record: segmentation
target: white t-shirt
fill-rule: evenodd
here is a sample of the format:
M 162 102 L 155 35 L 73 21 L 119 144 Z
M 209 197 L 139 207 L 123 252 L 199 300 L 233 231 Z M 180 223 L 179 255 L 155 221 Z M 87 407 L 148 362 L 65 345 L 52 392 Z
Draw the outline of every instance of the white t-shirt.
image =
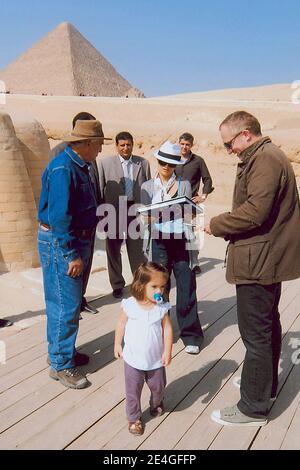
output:
M 162 326 L 162 320 L 170 308 L 170 303 L 165 303 L 160 305 L 156 305 L 148 310 L 143 309 L 134 297 L 127 299 L 123 299 L 121 306 L 128 318 L 125 329 L 123 358 L 127 364 L 134 368 L 141 370 L 154 370 L 162 367 L 162 356 L 164 348 Z

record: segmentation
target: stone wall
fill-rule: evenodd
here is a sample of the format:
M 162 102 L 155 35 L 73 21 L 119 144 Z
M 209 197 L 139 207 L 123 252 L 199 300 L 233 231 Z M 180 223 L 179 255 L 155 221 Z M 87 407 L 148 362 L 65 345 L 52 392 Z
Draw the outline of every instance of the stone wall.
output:
M 0 113 L 0 271 L 4 272 L 11 271 L 18 271 L 39 266 L 36 238 L 37 228 L 37 204 L 39 195 L 41 174 L 48 160 L 50 150 L 46 135 L 41 125 L 34 120 L 30 121 L 25 121 L 13 115 L 13 121 L 11 116 L 5 113 Z

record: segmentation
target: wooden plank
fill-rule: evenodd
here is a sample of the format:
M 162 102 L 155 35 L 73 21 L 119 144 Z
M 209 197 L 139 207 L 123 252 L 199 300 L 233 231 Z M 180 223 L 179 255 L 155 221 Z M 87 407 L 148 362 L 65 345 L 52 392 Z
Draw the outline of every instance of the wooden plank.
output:
M 239 341 L 232 346 L 232 347 L 198 384 L 190 392 L 183 401 L 182 400 L 173 411 L 155 431 L 140 447 L 141 450 L 168 449 L 173 449 L 198 418 L 199 415 L 204 412 L 209 405 L 220 392 L 224 385 L 232 380 L 232 376 L 238 368 L 243 358 L 244 350 L 243 344 Z
M 288 429 L 287 433 L 283 442 L 281 446 L 281 450 L 299 450 L 300 448 L 300 442 L 299 438 L 300 430 L 300 397 L 299 388 L 300 382 L 298 379 L 298 392 L 297 396 L 296 401 L 298 401 L 298 407 L 294 415 L 291 423 Z M 297 371 L 297 379 L 300 376 L 299 371 Z
M 167 374 L 169 384 L 168 388 L 171 387 L 170 393 L 166 392 L 166 408 L 171 411 L 183 400 L 188 393 L 214 365 L 232 344 L 231 334 L 229 333 L 227 341 L 214 334 L 219 327 L 216 324 L 207 331 L 207 342 L 211 346 L 204 349 L 198 357 L 186 355 L 183 351 L 177 355 L 171 365 L 168 369 Z M 106 444 L 101 437 L 104 430 L 103 423 L 99 422 L 97 425 L 97 438 L 101 444 L 106 449 L 134 449 L 138 445 L 157 427 L 161 420 L 165 419 L 167 414 L 159 419 L 151 420 L 147 425 L 144 436 L 138 439 L 134 436 L 128 433 L 124 410 L 124 403 L 114 413 L 114 420 L 120 427 L 119 432 L 111 431 L 112 439 L 108 441 L 105 434 Z M 230 329 L 236 330 L 236 335 L 238 338 L 238 332 L 236 327 L 233 323 L 235 313 L 234 308 L 229 314 L 222 318 L 224 329 L 227 325 Z M 149 395 L 146 388 L 143 399 L 143 404 L 144 408 L 148 408 Z M 95 439 L 94 428 L 89 434 L 91 440 Z M 116 413 L 122 416 L 122 420 L 117 420 Z M 79 449 L 81 444 L 73 443 L 72 449 L 79 445 Z
M 176 413 L 176 419 L 173 412 L 164 422 L 159 428 L 156 433 L 151 436 L 141 447 L 141 449 L 165 449 L 163 448 L 171 449 L 181 437 L 180 434 L 188 430 L 187 425 L 184 425 L 183 422 L 189 422 L 190 416 L 191 408 L 189 408 L 185 418 L 181 416 L 181 413 Z M 244 352 L 244 348 L 240 343 L 241 350 L 243 351 L 243 355 L 236 359 L 240 362 L 243 360 Z M 233 391 L 231 386 L 229 389 L 229 399 L 232 400 L 232 395 Z M 180 404 L 179 407 L 174 410 L 182 411 L 181 410 Z M 286 311 L 285 317 L 290 318 Z M 237 402 L 238 400 L 238 395 L 235 389 L 234 391 L 237 396 Z M 206 439 L 206 445 L 209 445 L 209 441 Z M 176 420 L 178 420 L 178 426 L 176 426 Z M 199 385 L 200 389 L 201 387 L 202 381 Z M 204 444 L 201 448 L 206 448 Z M 189 396 L 188 394 L 187 400 L 189 400 Z M 167 441 L 167 448 L 165 446 Z M 206 378 L 202 380 L 206 381 Z M 224 396 L 222 400 L 225 400 Z M 206 438 L 208 435 L 206 432 Z M 179 447 L 182 449 L 183 447 Z M 241 367 L 240 370 L 241 373 Z
M 39 345 L 45 341 L 46 329 L 46 317 L 40 322 L 27 329 L 16 332 L 10 337 L 3 336 L 3 340 L 5 340 L 6 344 L 7 359 L 13 358 L 38 345 Z M 200 288 L 201 298 L 207 297 L 212 292 L 220 287 L 223 282 L 223 271 L 220 269 L 215 269 L 204 274 L 201 278 L 201 286 Z M 111 316 L 110 312 L 115 311 L 120 304 L 120 302 L 115 302 L 108 304 L 107 302 L 110 298 L 110 296 L 104 296 L 97 305 L 101 305 L 106 302 L 101 308 L 99 314 L 95 316 L 91 315 L 84 315 L 84 319 L 80 323 L 80 328 L 81 330 L 83 325 L 91 324 L 101 315 L 102 319 L 107 318 Z M 171 294 L 171 299 L 175 300 L 175 288 L 173 288 Z M 0 340 L 2 335 L 0 331 Z M 0 369 L 0 376 L 1 374 L 1 367 Z
M 300 318 L 297 318 L 299 313 L 300 296 L 297 296 L 287 307 L 284 311 L 284 315 L 282 319 L 282 326 L 285 333 L 284 335 L 283 352 L 281 357 L 280 368 L 284 367 L 280 377 L 281 384 L 285 380 L 291 369 L 292 364 L 290 359 L 291 353 L 287 360 L 286 357 L 290 352 L 289 341 L 290 343 L 290 335 L 289 330 L 293 331 L 295 327 L 297 329 L 300 325 Z M 211 448 L 214 449 L 246 449 L 250 447 L 252 442 L 256 435 L 257 429 L 249 427 L 235 428 L 230 428 L 225 426 L 220 433 L 214 442 Z
M 34 376 L 14 387 L 10 389 L 5 393 L 2 394 L 2 404 L 1 408 L 4 409 L 14 405 L 14 403 L 25 398 L 29 393 L 29 395 L 34 392 L 34 394 L 39 394 L 39 388 L 43 385 L 45 381 L 50 381 L 45 374 L 42 374 L 43 381 L 40 383 L 40 373 L 38 376 Z M 10 409 L 5 412 L 10 414 L 10 419 L 9 424 L 6 419 L 6 414 L 1 414 L 2 425 L 1 430 L 5 429 L 12 424 L 12 416 L 16 417 L 17 415 L 18 420 L 34 411 L 32 408 L 32 403 L 29 396 L 29 401 L 30 405 L 29 410 L 27 406 L 24 402 L 19 403 L 14 413 L 10 413 Z M 110 346 L 113 341 L 108 339 L 107 344 L 101 344 L 102 350 L 106 346 Z M 42 361 L 41 367 L 45 367 L 44 357 Z M 34 390 L 34 384 L 36 384 L 36 390 Z M 47 396 L 46 403 L 48 399 L 48 394 Z M 30 366 L 32 369 L 32 364 Z
M 42 370 L 46 367 L 44 355 L 36 354 L 36 348 L 39 352 L 42 348 L 44 351 L 43 345 L 39 345 L 23 354 L 21 359 L 14 357 L 3 369 L 7 371 L 12 370 L 11 374 L 7 372 L 5 378 L 1 381 L 0 388 L 0 393 L 14 386 L 32 376 Z M 101 329 L 100 335 L 102 331 L 109 332 L 114 329 L 119 311 L 113 310 L 113 306 L 110 306 L 109 313 L 98 318 L 94 318 L 94 322 L 85 323 L 80 326 L 79 334 L 77 343 L 79 347 L 83 345 L 86 354 L 91 350 L 91 345 L 87 349 L 84 345 L 89 343 L 92 336 L 97 333 L 97 328 Z M 201 301 L 206 303 L 204 304 L 200 302 L 198 307 L 205 310 L 205 314 L 203 319 L 208 325 L 216 321 L 222 312 L 224 313 L 234 304 L 234 298 L 226 299 L 222 299 L 220 303 L 216 302 L 213 296 L 209 301 Z M 24 367 L 14 367 L 14 363 L 19 364 L 24 364 Z M 174 324 L 175 313 L 173 308 L 172 316 Z M 113 342 L 113 334 L 111 334 L 111 345 Z M 101 345 L 101 348 L 106 347 L 110 344 Z M 210 307 L 206 309 L 207 302 Z M 32 360 L 36 356 L 37 360 Z M 87 330 L 88 334 L 84 335 Z M 225 290 L 227 293 L 227 286 Z
M 283 386 L 275 403 L 270 413 L 268 425 L 260 429 L 251 446 L 251 450 L 277 450 L 281 449 L 293 421 L 296 416 L 300 399 L 299 395 L 300 385 L 300 375 L 295 365 L 286 382 Z M 299 450 L 299 427 L 296 435 L 298 448 Z M 293 441 L 293 436 L 290 434 L 291 445 Z
M 4 406 L 7 405 L 0 413 L 0 432 L 2 432 L 28 416 L 40 407 L 45 405 L 60 395 L 69 391 L 59 383 L 52 380 L 48 377 L 48 369 L 47 369 L 19 384 L 12 389 L 3 394 L 3 400 Z M 88 376 L 111 362 L 113 353 L 111 345 L 103 351 L 97 363 L 91 363 L 88 367 L 89 371 Z M 92 383 L 97 385 L 97 380 L 93 374 Z M 111 372 L 108 372 L 110 378 Z
M 124 390 L 123 365 L 120 360 L 110 365 L 111 372 L 114 371 L 112 380 L 98 391 L 95 400 L 90 396 L 85 400 L 81 408 L 81 403 L 75 406 L 70 406 L 69 402 L 63 413 L 57 414 L 57 400 L 55 400 L 44 407 L 29 417 L 29 421 L 32 423 L 30 429 L 34 429 L 32 437 L 27 435 L 27 441 L 18 442 L 18 448 L 26 449 L 33 448 L 49 448 L 61 448 L 65 447 L 88 428 L 100 419 L 120 402 L 124 399 Z M 192 371 L 196 363 L 200 358 L 188 355 L 182 352 L 175 357 L 174 362 L 174 369 L 177 375 L 182 375 L 187 369 L 189 363 Z M 15 443 L 16 435 L 13 431 L 18 425 L 12 427 L 12 434 L 9 439 L 10 445 L 12 441 Z M 100 408 L 98 403 L 102 401 L 102 392 L 105 396 L 105 406 Z M 175 347 L 175 353 L 177 353 L 176 348 L 182 350 L 183 346 L 179 343 Z M 42 415 L 44 421 L 42 430 L 39 426 L 41 420 Z M 45 414 L 47 408 L 47 418 L 45 424 Z M 80 419 L 84 413 L 84 420 Z M 224 341 L 222 341 L 222 347 L 224 347 Z M 72 423 L 78 423 L 75 427 Z M 183 393 L 186 393 L 183 386 Z M 23 422 L 28 421 L 27 417 Z M 95 378 L 92 382 L 94 386 Z M 40 429 L 36 432 L 37 427 Z M 231 319 L 228 323 L 232 323 Z
M 45 371 L 36 375 L 38 384 L 36 391 L 34 385 L 34 377 L 25 379 L 28 393 L 25 398 L 21 396 L 21 382 L 15 391 L 15 399 L 20 400 L 15 404 L 9 400 L 8 391 L 5 396 L 6 404 L 12 405 L 5 408 L 5 418 L 10 427 L 1 437 L 0 442 L 2 447 L 2 439 L 13 448 L 63 448 L 72 443 L 69 448 L 85 448 L 80 446 L 84 440 L 88 446 L 104 446 L 110 448 L 117 445 L 123 432 L 126 448 L 134 448 L 139 446 L 137 439 L 130 435 L 127 430 L 124 409 L 123 367 L 121 362 L 106 362 L 106 367 L 92 376 L 93 386 L 83 391 L 73 391 L 64 389 L 52 380 L 50 385 L 59 386 L 60 394 L 55 396 L 58 390 L 49 391 L 49 384 L 45 383 L 46 378 Z M 232 309 L 228 311 L 235 300 L 232 294 L 234 287 L 226 285 L 223 280 L 216 288 L 212 288 L 212 283 L 207 281 L 207 286 L 210 292 L 205 294 L 205 299 L 199 302 L 200 310 L 204 311 L 200 321 L 209 319 L 210 327 L 206 334 L 207 350 L 210 354 L 215 353 L 213 335 L 222 336 L 222 343 L 225 336 L 218 334 L 225 328 L 232 328 L 235 322 L 235 314 L 228 324 L 228 315 L 232 314 Z M 175 345 L 174 352 L 175 358 L 172 366 L 177 373 L 170 374 L 171 382 L 182 381 L 182 387 L 176 387 L 179 391 L 179 399 L 175 405 L 179 410 L 170 414 L 189 423 L 192 412 L 188 409 L 180 410 L 180 403 L 192 396 L 194 389 L 201 385 L 202 377 L 194 383 L 195 370 L 199 364 L 199 358 L 203 358 L 204 350 L 199 357 L 192 357 L 187 355 L 182 351 L 183 347 L 181 341 Z M 103 328 L 108 328 L 107 339 L 107 349 L 99 355 L 99 359 L 104 354 L 111 358 L 112 352 L 112 332 L 118 312 L 115 304 L 105 308 L 104 317 L 108 318 L 107 323 L 99 316 L 99 330 L 103 336 Z M 151 433 L 159 435 L 165 416 L 150 422 L 147 426 L 147 433 L 142 437 L 146 442 Z M 90 331 L 91 346 L 86 343 L 85 347 L 95 351 L 97 328 Z M 182 379 L 189 372 L 192 380 L 185 383 Z M 146 409 L 149 395 L 145 394 L 143 404 Z M 13 418 L 9 421 L 9 407 L 14 412 Z M 107 430 L 107 425 L 113 417 L 113 424 L 111 429 Z M 204 286 L 199 282 L 198 290 L 205 292 Z M 94 328 L 94 317 L 89 317 L 89 321 Z M 26 418 L 21 410 L 25 404 Z M 233 343 L 232 338 L 228 348 L 230 352 Z M 103 406 L 99 407 L 99 397 L 103 402 Z M 97 432 L 96 437 L 92 433 L 93 427 Z M 222 293 L 226 295 L 226 299 L 220 299 Z M 213 365 L 209 370 L 213 371 L 217 366 Z M 101 440 L 102 435 L 106 438 L 106 443 Z M 286 289 L 291 291 L 288 283 Z M 128 442 L 128 437 L 133 440 Z M 98 435 L 100 439 L 96 443 Z
M 122 378 L 121 383 L 119 379 L 119 383 L 114 384 L 114 388 L 119 388 L 121 386 L 122 388 L 123 384 L 123 380 Z M 58 427 L 62 425 L 60 424 L 58 424 Z M 186 366 L 184 366 L 184 369 L 186 369 Z M 123 399 L 124 397 L 125 396 L 120 397 Z M 95 416 L 95 414 L 92 415 Z M 110 386 L 112 385 L 111 383 Z M 74 419 L 76 419 L 75 417 Z
M 248 449 L 259 431 L 260 433 L 262 429 L 246 427 L 241 427 L 231 428 L 224 426 L 212 444 L 210 448 L 214 450 L 221 449 Z M 282 371 L 281 369 L 279 389 L 278 393 L 280 393 L 281 387 L 290 371 L 289 365 L 286 365 Z M 283 343 L 283 350 L 282 357 L 285 357 L 288 349 L 289 337 L 287 334 Z M 289 318 L 287 314 L 285 318 Z
M 176 445 L 176 449 L 196 449 L 219 448 L 223 449 L 238 448 L 247 448 L 249 445 L 249 436 L 245 436 L 249 431 L 251 435 L 250 438 L 253 439 L 253 433 L 257 432 L 257 428 L 233 428 L 223 427 L 211 421 L 210 415 L 214 409 L 223 408 L 231 403 L 237 402 L 239 398 L 239 391 L 229 383 L 221 391 L 214 401 L 197 420 L 190 429 L 186 433 L 180 442 Z M 283 313 L 283 328 L 288 329 L 295 319 L 296 313 L 291 319 L 289 310 L 286 308 Z M 225 444 L 218 436 L 225 432 L 227 438 Z M 284 349 L 290 340 L 286 336 Z M 285 381 L 285 376 L 281 375 L 281 381 Z M 289 301 L 283 299 L 283 302 L 289 303 Z
M 59 417 L 63 417 L 63 423 L 68 412 L 77 410 L 80 402 L 87 400 L 87 410 L 82 413 L 84 416 L 89 408 L 88 403 L 90 399 L 91 395 L 95 394 L 101 402 L 102 393 L 101 389 L 105 383 L 110 381 L 115 377 L 116 373 L 115 367 L 119 364 L 115 362 L 109 367 L 105 367 L 99 374 L 94 374 L 91 387 L 81 390 L 66 389 L 56 382 L 52 381 L 40 390 L 40 396 L 43 400 L 45 389 L 50 389 L 48 396 L 48 402 L 40 402 L 44 405 L 36 408 L 36 398 L 33 394 L 25 398 L 25 402 L 28 407 L 32 406 L 33 412 L 1 434 L 0 445 L 0 449 L 7 449 L 22 448 L 22 444 L 32 438 L 37 438 L 43 432 L 47 434 L 49 439 L 53 438 L 55 440 L 55 436 L 51 436 L 48 432 L 50 425 Z M 47 438 L 44 444 L 43 440 L 39 441 L 40 448 L 47 449 Z M 15 408 L 19 407 L 20 412 L 23 406 L 22 400 L 16 404 Z M 106 391 L 104 404 L 109 398 Z M 82 416 L 80 415 L 77 421 L 81 421 Z M 113 402 L 113 392 L 111 391 L 111 398 Z M 71 423 L 71 429 L 74 423 Z

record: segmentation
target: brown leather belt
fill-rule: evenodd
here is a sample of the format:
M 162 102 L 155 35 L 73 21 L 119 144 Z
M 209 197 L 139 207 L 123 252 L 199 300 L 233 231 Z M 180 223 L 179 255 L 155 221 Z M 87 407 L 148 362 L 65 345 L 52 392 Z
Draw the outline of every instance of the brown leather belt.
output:
M 48 224 L 40 223 L 40 227 L 45 231 L 50 231 L 51 229 L 51 228 Z

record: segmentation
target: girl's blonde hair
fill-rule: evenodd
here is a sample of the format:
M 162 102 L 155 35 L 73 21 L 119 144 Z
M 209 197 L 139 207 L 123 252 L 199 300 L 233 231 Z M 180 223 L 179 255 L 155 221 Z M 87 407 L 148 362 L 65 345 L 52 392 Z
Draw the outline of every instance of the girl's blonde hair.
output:
M 167 282 L 169 278 L 169 272 L 164 266 L 157 263 L 151 262 L 145 262 L 138 267 L 134 274 L 133 282 L 130 289 L 131 295 L 139 301 L 143 301 L 145 298 L 145 287 L 151 279 L 153 273 L 162 273 L 165 277 Z

